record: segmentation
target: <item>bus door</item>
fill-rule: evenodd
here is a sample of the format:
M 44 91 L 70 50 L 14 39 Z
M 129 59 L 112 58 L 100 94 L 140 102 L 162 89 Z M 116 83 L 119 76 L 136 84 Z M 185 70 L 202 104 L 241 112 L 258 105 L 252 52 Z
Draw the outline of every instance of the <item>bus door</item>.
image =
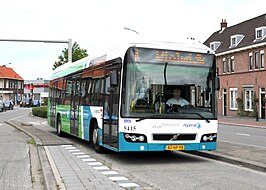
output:
M 80 76 L 77 76 L 72 78 L 72 91 L 71 95 L 70 112 L 70 133 L 76 136 L 78 136 L 78 125 L 79 119 L 78 121 L 79 113 L 79 96 L 80 80 Z
M 103 143 L 114 148 L 118 148 L 118 128 L 119 108 L 119 98 L 120 72 L 121 64 L 117 64 L 117 65 L 112 67 L 112 69 L 108 70 L 107 73 L 108 73 L 106 78 L 105 79 L 105 98 L 104 109 L 103 126 L 103 130 L 104 134 Z
M 56 89 L 58 85 L 58 82 L 53 82 L 51 87 L 50 90 L 50 124 L 51 126 L 55 126 L 55 121 L 56 105 Z

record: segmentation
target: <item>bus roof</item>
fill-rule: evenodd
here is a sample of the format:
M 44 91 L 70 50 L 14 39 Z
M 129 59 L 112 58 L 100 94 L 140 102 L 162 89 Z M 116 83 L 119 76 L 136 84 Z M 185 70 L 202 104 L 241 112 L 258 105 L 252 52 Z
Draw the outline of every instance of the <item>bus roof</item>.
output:
M 117 58 L 121 57 L 119 58 L 123 59 L 125 55 L 127 50 L 131 47 L 136 47 L 156 49 L 174 50 L 183 51 L 195 52 L 202 53 L 208 53 L 213 54 L 215 53 L 211 49 L 200 42 L 193 40 L 187 39 L 187 40 L 177 43 L 173 42 L 151 41 L 142 41 L 131 43 L 127 43 L 123 45 L 113 49 L 105 53 L 101 53 L 95 56 L 89 56 L 75 62 L 71 63 L 67 63 L 55 69 L 52 74 L 51 79 L 52 80 L 66 76 L 72 73 L 74 73 L 82 70 L 89 67 L 90 65 L 94 65 L 98 63 L 108 61 Z

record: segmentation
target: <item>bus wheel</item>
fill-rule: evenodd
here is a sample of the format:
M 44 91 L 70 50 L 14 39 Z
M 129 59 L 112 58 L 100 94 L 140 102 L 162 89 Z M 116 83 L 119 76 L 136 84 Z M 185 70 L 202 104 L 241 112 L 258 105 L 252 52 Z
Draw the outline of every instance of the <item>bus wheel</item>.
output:
M 93 146 L 96 152 L 99 153 L 104 153 L 104 149 L 103 147 L 99 145 L 99 139 L 98 132 L 98 128 L 96 125 L 93 130 L 92 139 Z
M 63 132 L 61 130 L 61 120 L 62 119 L 58 118 L 57 125 L 57 135 L 61 137 L 63 136 Z

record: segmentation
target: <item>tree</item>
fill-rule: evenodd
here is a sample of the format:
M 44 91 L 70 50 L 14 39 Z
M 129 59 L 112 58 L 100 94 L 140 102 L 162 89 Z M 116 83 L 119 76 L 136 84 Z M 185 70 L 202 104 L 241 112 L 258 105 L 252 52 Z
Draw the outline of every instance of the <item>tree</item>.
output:
M 73 62 L 81 59 L 88 56 L 87 51 L 86 49 L 82 49 L 80 48 L 78 43 L 76 42 L 75 41 L 72 47 L 72 60 Z M 55 61 L 55 63 L 53 65 L 53 70 L 62 65 L 68 62 L 68 49 L 66 48 L 65 47 L 63 51 L 62 49 L 62 54 L 58 57 L 59 61 Z

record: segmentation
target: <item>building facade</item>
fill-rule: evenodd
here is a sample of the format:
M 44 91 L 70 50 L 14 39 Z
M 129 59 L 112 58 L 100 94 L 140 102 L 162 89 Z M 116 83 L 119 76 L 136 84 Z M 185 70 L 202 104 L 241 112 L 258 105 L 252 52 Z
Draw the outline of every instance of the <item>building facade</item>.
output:
M 43 102 L 44 98 L 46 98 L 48 97 L 49 89 L 49 80 L 45 80 L 41 78 L 37 78 L 36 80 L 25 80 L 24 83 L 24 98 L 32 98 L 34 100 L 40 100 L 38 101 Z
M 222 20 L 220 30 L 212 34 L 204 43 L 215 51 L 217 58 L 216 60 L 221 86 L 218 96 L 218 114 L 228 116 L 234 116 L 238 115 L 249 116 L 254 116 L 258 115 L 259 118 L 265 118 L 265 100 L 266 78 L 265 60 L 266 44 L 266 14 L 262 15 L 227 28 L 227 24 L 226 20 Z
M 1 92 L 0 99 L 5 100 L 11 100 L 16 104 L 20 101 L 23 95 L 23 90 L 24 82 L 23 78 L 16 73 L 13 69 L 5 66 L 0 66 L 0 88 Z

